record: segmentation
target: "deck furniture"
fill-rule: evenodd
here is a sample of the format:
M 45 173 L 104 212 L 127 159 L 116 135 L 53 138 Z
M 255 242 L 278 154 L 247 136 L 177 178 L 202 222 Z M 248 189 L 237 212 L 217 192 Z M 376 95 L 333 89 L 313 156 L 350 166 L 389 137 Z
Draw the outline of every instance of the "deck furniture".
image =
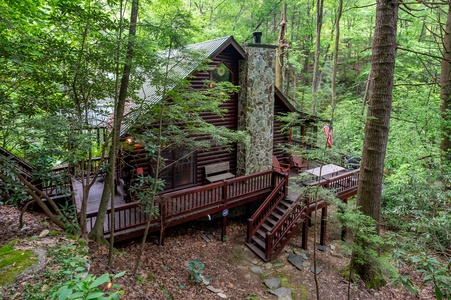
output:
M 233 178 L 236 176 L 234 174 L 230 173 L 230 169 L 229 162 L 221 162 L 219 163 L 213 164 L 205 166 L 205 168 L 206 180 L 210 182 L 211 183 L 220 181 Z
M 309 165 L 306 160 L 305 160 L 301 158 L 296 154 L 293 154 L 291 157 L 291 165 L 297 170 L 299 174 L 302 170 L 309 169 Z
M 345 170 L 345 168 L 334 164 L 329 164 L 325 165 L 321 166 L 323 167 L 318 167 L 311 169 L 304 171 L 317 177 L 321 176 L 323 178 L 338 175 L 338 173 Z
M 282 163 L 280 163 L 275 155 L 273 155 L 272 158 L 272 165 L 274 170 L 284 173 L 289 173 L 290 169 L 290 164 Z

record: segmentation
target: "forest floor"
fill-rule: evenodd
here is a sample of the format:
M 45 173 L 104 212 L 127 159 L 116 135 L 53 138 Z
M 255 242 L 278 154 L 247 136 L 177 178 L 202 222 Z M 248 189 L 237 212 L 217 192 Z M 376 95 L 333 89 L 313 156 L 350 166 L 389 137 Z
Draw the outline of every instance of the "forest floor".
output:
M 91 273 L 98 274 L 127 271 L 126 275 L 116 281 L 126 291 L 120 299 L 219 299 L 223 298 L 243 300 L 270 299 L 317 299 L 314 276 L 312 272 L 313 260 L 313 230 L 310 231 L 309 251 L 301 249 L 301 233 L 296 234 L 274 262 L 264 263 L 245 247 L 246 224 L 244 220 L 231 218 L 228 225 L 226 242 L 220 240 L 221 221 L 198 221 L 167 229 L 164 246 L 157 246 L 157 237 L 150 237 L 145 245 L 143 257 L 135 280 L 130 276 L 140 248 L 140 241 L 132 241 L 118 246 L 112 270 L 105 267 L 108 249 L 89 243 L 91 266 Z M 328 221 L 327 248 L 323 251 L 316 251 L 317 271 L 322 270 L 317 276 L 319 295 L 319 299 L 332 300 L 348 299 L 348 287 L 350 299 L 435 299 L 431 287 L 424 287 L 420 295 L 415 296 L 403 287 L 385 286 L 377 290 L 366 288 L 361 281 L 350 284 L 340 275 L 345 266 L 349 264 L 350 257 L 340 240 L 340 226 L 333 216 Z M 0 247 L 12 240 L 29 240 L 34 237 L 35 247 L 44 249 L 61 241 L 59 235 L 50 235 L 43 238 L 35 238 L 45 229 L 58 230 L 49 223 L 46 216 L 35 212 L 27 212 L 24 216 L 25 229 L 19 231 L 18 226 L 19 211 L 12 206 L 0 205 Z M 39 276 L 18 276 L 15 283 L 3 289 L 3 299 L 21 299 L 21 290 L 26 284 L 40 285 Z M 204 264 L 203 275 L 212 279 L 208 284 L 200 284 L 190 280 L 188 265 L 196 259 Z M 289 254 L 297 254 L 304 257 L 302 271 L 288 261 Z M 418 286 L 421 282 L 420 275 L 411 268 L 402 268 L 399 272 L 411 276 Z M 7 290 L 16 290 L 14 298 Z

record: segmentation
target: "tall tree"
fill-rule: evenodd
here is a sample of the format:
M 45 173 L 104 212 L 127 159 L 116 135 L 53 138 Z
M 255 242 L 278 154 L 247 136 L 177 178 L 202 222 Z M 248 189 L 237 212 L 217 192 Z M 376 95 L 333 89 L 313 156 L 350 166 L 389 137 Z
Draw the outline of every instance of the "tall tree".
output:
M 344 1 L 340 0 L 338 2 L 338 6 L 336 19 L 335 24 L 335 34 L 333 54 L 333 65 L 331 85 L 332 102 L 331 103 L 331 120 L 333 121 L 334 110 L 336 102 L 336 93 L 337 95 L 336 86 L 336 82 L 338 67 L 338 57 L 340 38 L 340 22 L 342 14 L 343 6 L 343 2 Z
M 320 77 L 321 79 L 319 67 L 321 50 L 321 33 L 323 22 L 323 14 L 324 0 L 316 0 L 316 31 L 315 50 L 314 61 L 313 72 L 312 89 L 313 109 L 313 114 L 317 114 L 317 94 L 319 89 L 320 83 Z
M 104 240 L 103 232 L 105 216 L 108 208 L 109 200 L 114 201 L 114 182 L 115 166 L 117 150 L 124 113 L 125 105 L 128 93 L 130 75 L 132 68 L 132 62 L 134 55 L 134 47 L 136 32 L 136 27 L 138 16 L 138 0 L 133 0 L 131 6 L 130 24 L 127 49 L 125 59 L 120 85 L 119 95 L 115 102 L 113 127 L 112 136 L 112 141 L 109 150 L 109 157 L 105 183 L 104 188 L 98 210 L 96 221 L 92 230 L 89 234 L 90 238 L 98 242 L 103 242 Z
M 443 34 L 442 53 L 440 83 L 441 88 L 440 92 L 440 96 L 442 103 L 441 108 L 441 112 L 443 120 L 442 127 L 442 139 L 440 147 L 442 151 L 442 163 L 451 163 L 451 111 L 451 41 L 451 1 L 448 1 L 448 8 L 446 26 L 444 30 L 442 30 Z
M 376 8 L 376 23 L 373 40 L 371 69 L 372 71 L 369 95 L 369 102 L 366 123 L 364 133 L 364 141 L 357 197 L 357 204 L 364 215 L 369 216 L 376 221 L 377 232 L 379 232 L 380 225 L 381 199 L 384 164 L 388 138 L 394 76 L 396 49 L 396 39 L 399 4 L 397 0 L 378 0 Z M 354 251 L 353 255 L 354 269 L 359 276 L 367 282 L 377 279 L 377 265 L 361 251 Z M 364 240 L 356 240 L 356 243 L 364 243 Z
M 284 68 L 284 57 L 285 53 L 284 52 L 287 45 L 286 36 L 285 38 L 286 32 L 287 22 L 286 18 L 287 4 L 284 4 L 284 9 L 282 13 L 281 20 L 279 24 L 280 28 L 277 44 L 278 47 L 276 51 L 276 65 L 275 86 L 281 91 L 283 91 L 283 84 L 284 80 L 283 76 Z

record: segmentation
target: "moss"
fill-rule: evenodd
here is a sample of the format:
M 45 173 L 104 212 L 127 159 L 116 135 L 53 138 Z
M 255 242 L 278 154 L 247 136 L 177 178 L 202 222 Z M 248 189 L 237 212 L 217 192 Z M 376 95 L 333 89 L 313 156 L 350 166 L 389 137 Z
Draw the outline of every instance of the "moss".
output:
M 309 299 L 310 295 L 310 294 L 306 286 L 302 285 L 301 285 L 293 279 L 285 274 L 279 274 L 281 277 L 281 282 L 280 286 L 286 287 L 291 289 L 291 293 L 294 299 L 301 299 L 299 300 L 305 299 Z
M 37 258 L 33 251 L 29 250 L 21 251 L 23 250 L 14 250 L 14 242 L 11 242 L 0 248 L 0 287 L 14 282 L 17 276 L 21 274 L 22 272 L 36 263 L 38 259 Z
M 231 263 L 236 264 L 238 264 L 244 260 L 243 249 L 241 246 L 234 246 L 232 249 L 231 255 L 230 258 Z

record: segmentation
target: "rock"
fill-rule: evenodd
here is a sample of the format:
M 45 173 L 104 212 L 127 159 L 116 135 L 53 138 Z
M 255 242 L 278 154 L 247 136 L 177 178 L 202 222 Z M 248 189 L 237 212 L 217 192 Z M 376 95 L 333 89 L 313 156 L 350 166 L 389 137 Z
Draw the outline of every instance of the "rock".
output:
M 266 279 L 265 278 L 264 283 L 268 288 L 272 290 L 276 289 L 280 286 L 281 282 L 281 278 L 269 278 L 271 279 Z
M 211 278 L 203 277 L 205 276 L 201 275 L 200 276 L 202 280 L 202 283 L 206 285 L 208 285 L 210 282 Z
M 291 294 L 291 289 L 286 287 L 281 287 L 275 290 L 270 290 L 271 293 L 277 296 L 278 296 L 278 300 L 290 300 L 292 299 Z
M 253 257 L 252 258 L 248 258 L 248 261 L 253 264 L 256 265 L 260 262 L 259 261 Z
M 303 250 L 301 249 L 293 249 L 293 253 L 299 255 L 301 255 L 303 252 Z
M 325 245 L 319 245 L 317 249 L 322 252 L 325 252 L 327 248 Z
M 222 293 L 218 293 L 217 295 L 221 298 L 225 299 L 228 297 L 226 295 Z
M 321 268 L 317 266 L 316 269 L 316 273 L 317 275 L 321 273 L 322 271 L 322 269 Z M 310 269 L 311 272 L 314 273 L 315 273 L 315 269 L 313 264 Z
M 45 237 L 49 234 L 49 230 L 46 229 L 44 230 L 40 233 L 38 237 L 41 238 Z
M 334 245 L 330 245 L 331 251 L 335 251 L 336 247 Z
M 275 263 L 274 265 L 273 263 L 273 268 L 280 268 L 285 266 L 285 264 L 283 263 Z
M 209 284 L 206 288 L 214 293 L 223 293 L 223 291 L 219 289 L 217 289 L 210 285 Z
M 300 270 L 302 270 L 302 264 L 303 260 L 302 256 L 294 254 L 290 254 L 288 257 L 288 261 Z
M 263 273 L 263 269 L 261 267 L 257 266 L 253 266 L 249 269 L 254 273 L 261 274 Z
M 264 275 L 265 277 L 269 277 L 273 275 L 271 274 L 274 274 L 274 271 L 273 270 L 269 270 L 265 272 Z
M 268 270 L 272 269 L 273 265 L 270 263 L 265 263 L 264 265 L 263 263 L 263 268 L 267 269 Z
M 20 230 L 22 233 L 23 231 L 31 229 L 29 226 L 26 226 L 22 228 Z
M 342 254 L 334 252 L 331 252 L 331 255 L 335 257 L 342 258 L 344 257 Z
M 311 264 L 309 261 L 305 261 L 302 263 L 303 267 L 304 267 L 308 268 Z

